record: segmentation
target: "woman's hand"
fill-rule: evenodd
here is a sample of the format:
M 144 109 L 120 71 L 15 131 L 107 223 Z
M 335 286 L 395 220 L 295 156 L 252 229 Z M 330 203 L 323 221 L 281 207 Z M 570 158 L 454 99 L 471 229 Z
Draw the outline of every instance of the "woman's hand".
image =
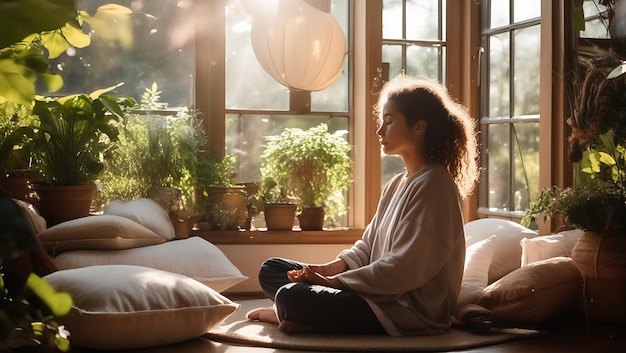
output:
M 308 267 L 312 270 L 324 276 L 333 276 L 340 273 L 347 271 L 347 265 L 343 259 L 339 259 L 339 258 L 325 264 L 319 265 L 309 265 Z
M 301 282 L 306 283 L 317 284 L 340 289 L 346 288 L 345 287 L 342 282 L 333 276 L 325 276 L 319 273 L 314 271 L 311 267 L 308 266 L 301 269 L 288 271 L 287 274 L 289 278 L 292 282 Z

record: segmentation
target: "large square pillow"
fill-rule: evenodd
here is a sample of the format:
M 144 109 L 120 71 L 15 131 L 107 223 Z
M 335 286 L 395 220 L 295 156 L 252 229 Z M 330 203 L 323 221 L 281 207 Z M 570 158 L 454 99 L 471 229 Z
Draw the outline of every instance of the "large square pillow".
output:
M 150 229 L 167 240 L 171 240 L 175 238 L 175 229 L 170 217 L 165 209 L 159 205 L 156 201 L 146 198 L 127 201 L 116 200 L 112 202 L 104 207 L 104 214 L 121 216 L 132 220 Z
M 71 343 L 81 347 L 106 350 L 135 349 L 176 343 L 199 337 L 234 313 L 240 306 L 213 290 L 190 278 L 180 275 L 141 266 L 110 265 L 58 271 L 44 277 L 56 290 L 69 293 L 73 301 L 73 308 L 67 316 L 57 318 L 69 330 Z
M 581 230 L 570 230 L 551 235 L 539 236 L 529 239 L 524 237 L 520 242 L 522 249 L 521 265 L 522 267 L 534 262 L 547 259 L 554 257 L 559 257 L 563 256 L 568 257 L 572 256 L 573 249 L 581 235 L 585 232 Z
M 80 268 L 86 266 L 120 264 L 144 266 L 184 275 L 199 281 L 217 291 L 221 292 L 247 279 L 228 259 L 221 250 L 211 243 L 200 237 L 192 237 L 182 240 L 174 240 L 158 245 L 122 250 L 110 250 L 106 251 L 90 250 L 65 252 L 54 258 L 55 265 L 60 269 Z
M 521 257 L 522 251 L 520 243 L 521 239 L 526 238 L 530 239 L 538 236 L 537 232 L 529 229 L 515 222 L 508 220 L 493 218 L 484 218 L 468 222 L 465 226 L 466 246 L 470 246 L 475 243 L 495 235 L 497 239 L 493 256 L 489 271 L 489 283 L 493 283 L 498 279 L 516 269 L 521 267 Z
M 147 228 L 127 218 L 111 215 L 96 215 L 71 220 L 60 223 L 41 232 L 37 236 L 41 244 L 52 255 L 66 251 L 75 250 L 91 250 L 95 249 L 108 250 L 126 249 L 164 243 L 165 239 Z
M 550 259 L 539 261 L 520 268 L 508 274 L 485 288 L 477 300 L 478 304 L 491 311 L 493 323 L 532 325 L 538 324 L 557 317 L 569 311 L 575 310 L 582 290 L 582 280 L 579 270 L 569 257 L 556 257 Z

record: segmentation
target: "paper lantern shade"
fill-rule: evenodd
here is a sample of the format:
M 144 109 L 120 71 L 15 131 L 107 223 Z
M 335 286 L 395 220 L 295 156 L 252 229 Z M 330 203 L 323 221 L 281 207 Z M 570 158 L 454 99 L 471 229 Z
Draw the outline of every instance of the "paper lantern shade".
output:
M 265 71 L 282 84 L 290 88 L 308 91 L 317 91 L 327 88 L 341 75 L 346 49 L 346 40 L 342 29 L 331 14 L 321 11 L 302 1 L 296 0 L 257 1 L 244 1 L 244 5 L 253 18 L 251 33 L 252 48 L 258 61 Z

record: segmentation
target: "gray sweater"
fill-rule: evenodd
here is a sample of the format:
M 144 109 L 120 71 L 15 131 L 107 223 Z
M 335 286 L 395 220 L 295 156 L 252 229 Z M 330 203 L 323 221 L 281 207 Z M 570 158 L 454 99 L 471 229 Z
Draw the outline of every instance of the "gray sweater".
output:
M 465 252 L 465 242 L 462 217 L 457 187 L 447 171 L 441 164 L 431 163 L 405 181 L 405 173 L 393 177 L 384 188 L 376 213 L 360 239 L 352 247 L 341 252 L 338 256 L 348 264 L 348 270 L 336 276 L 342 283 L 366 299 L 389 335 L 416 335 L 441 333 L 450 326 L 450 319 L 454 311 L 462 280 Z

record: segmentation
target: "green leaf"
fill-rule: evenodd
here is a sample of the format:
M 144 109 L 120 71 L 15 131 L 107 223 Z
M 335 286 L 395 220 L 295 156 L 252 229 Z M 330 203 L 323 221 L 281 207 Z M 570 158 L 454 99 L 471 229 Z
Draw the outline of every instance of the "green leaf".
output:
M 96 35 L 110 42 L 118 42 L 124 47 L 128 48 L 132 46 L 133 41 L 132 20 L 131 15 L 133 11 L 123 6 L 115 4 L 107 4 L 98 8 L 95 14 L 92 16 L 83 11 L 79 11 L 79 17 L 90 26 Z
M 48 50 L 48 58 L 52 59 L 56 58 L 65 52 L 69 48 L 70 44 L 64 36 L 60 30 L 46 32 L 41 34 L 40 39 L 41 44 Z
M 599 152 L 599 162 L 609 166 L 614 166 L 616 163 L 615 159 L 609 154 L 605 152 Z
M 55 92 L 60 89 L 63 85 L 64 82 L 61 76 L 54 74 L 47 74 L 43 73 L 38 75 L 38 76 L 44 83 L 50 92 Z
M 30 0 L 8 1 L 0 1 L 0 34 L 0 48 L 6 47 L 23 39 L 30 34 L 61 28 L 67 22 L 76 18 L 77 13 L 76 8 L 77 0 L 57 0 L 53 1 L 45 0 Z
M 31 104 L 35 91 L 34 83 L 27 77 L 24 66 L 17 64 L 13 59 L 0 59 L 0 97 L 4 97 L 6 100 L 25 105 Z
M 67 315 L 72 307 L 72 299 L 69 293 L 63 292 L 58 292 L 44 279 L 33 273 L 31 273 L 28 278 L 26 283 L 26 287 L 31 290 L 34 294 L 46 304 L 55 317 Z
M 83 29 L 77 26 L 77 24 L 72 22 L 68 22 L 61 30 L 62 34 L 69 43 L 75 47 L 80 48 L 85 48 L 91 44 L 91 37 L 83 32 Z
M 571 16 L 572 24 L 575 30 L 584 31 L 586 26 L 584 15 L 583 6 L 578 6 L 580 7 L 576 7 L 572 8 Z

